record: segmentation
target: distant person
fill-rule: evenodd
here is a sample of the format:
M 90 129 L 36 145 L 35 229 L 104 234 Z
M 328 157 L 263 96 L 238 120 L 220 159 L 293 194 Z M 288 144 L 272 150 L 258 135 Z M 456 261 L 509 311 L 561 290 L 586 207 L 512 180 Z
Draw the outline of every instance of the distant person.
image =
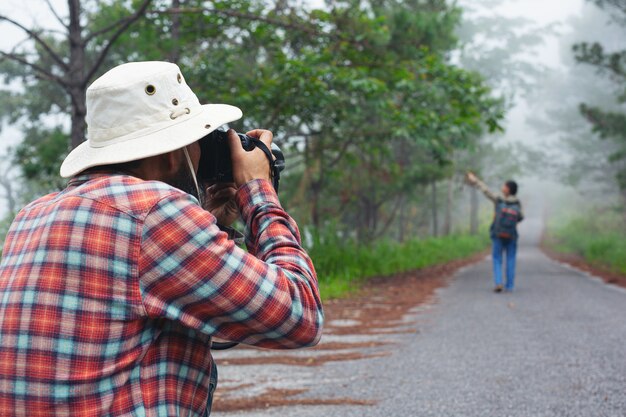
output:
M 492 251 L 494 278 L 495 286 L 493 291 L 499 293 L 505 290 L 509 292 L 514 290 L 516 258 L 518 235 L 516 225 L 524 219 L 520 200 L 516 197 L 518 186 L 516 182 L 511 180 L 505 182 L 501 190 L 501 194 L 493 193 L 473 172 L 468 172 L 466 176 L 468 182 L 482 191 L 495 205 L 494 219 L 490 227 L 490 234 L 492 242 Z M 503 288 L 502 269 L 502 252 L 506 250 L 506 283 Z

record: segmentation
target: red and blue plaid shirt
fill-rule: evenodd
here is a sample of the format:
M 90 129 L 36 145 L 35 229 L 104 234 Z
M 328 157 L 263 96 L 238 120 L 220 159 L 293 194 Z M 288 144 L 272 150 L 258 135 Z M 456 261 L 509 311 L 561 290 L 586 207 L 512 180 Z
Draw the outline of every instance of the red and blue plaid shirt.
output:
M 210 348 L 212 336 L 268 348 L 293 348 L 316 344 L 320 337 L 323 318 L 314 267 L 301 245 L 297 226 L 281 207 L 269 181 L 256 180 L 240 188 L 236 197 L 245 223 L 248 253 L 235 245 L 217 226 L 214 217 L 199 206 L 194 198 L 166 184 L 117 174 L 93 174 L 73 178 L 66 190 L 43 197 L 24 208 L 15 219 L 6 238 L 0 270 L 0 414 L 15 416 L 206 416 L 216 380 Z

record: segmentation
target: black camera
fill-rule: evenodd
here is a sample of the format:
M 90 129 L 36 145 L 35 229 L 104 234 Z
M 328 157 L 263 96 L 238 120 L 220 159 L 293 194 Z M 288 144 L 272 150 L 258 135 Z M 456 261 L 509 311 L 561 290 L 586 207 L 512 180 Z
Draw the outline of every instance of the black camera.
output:
M 227 132 L 222 130 L 216 130 L 203 137 L 199 142 L 201 150 L 201 154 L 198 171 L 198 180 L 212 183 L 223 182 L 233 182 L 233 174 L 230 149 L 229 145 Z M 247 151 L 251 151 L 257 147 L 261 149 L 266 155 L 270 164 L 273 185 L 276 191 L 278 190 L 280 175 L 285 166 L 285 161 L 284 156 L 280 148 L 272 142 L 271 152 L 264 143 L 258 139 L 239 133 L 237 133 L 241 141 L 242 147 Z

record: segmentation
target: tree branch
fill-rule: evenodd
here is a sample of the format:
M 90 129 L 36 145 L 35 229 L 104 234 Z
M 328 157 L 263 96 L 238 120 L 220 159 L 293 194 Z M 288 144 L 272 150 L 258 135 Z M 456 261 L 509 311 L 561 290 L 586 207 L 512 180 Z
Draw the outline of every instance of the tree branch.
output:
M 251 13 L 240 12 L 235 10 L 225 10 L 197 7 L 192 8 L 172 8 L 161 10 L 151 10 L 150 13 L 161 14 L 203 13 L 208 12 L 214 14 L 242 19 L 246 20 L 266 23 L 289 30 L 301 32 L 313 36 L 318 37 L 322 36 L 331 39 L 344 41 L 355 46 L 367 47 L 370 44 L 365 40 L 357 40 L 351 35 L 353 34 L 336 31 L 332 33 L 327 33 L 310 23 L 305 21 L 295 21 L 295 22 L 262 16 Z
M 142 17 L 145 13 L 152 0 L 144 0 L 140 7 L 130 16 L 124 20 L 118 28 L 110 38 L 105 47 L 101 50 L 97 59 L 85 78 L 82 82 L 86 85 L 102 64 L 109 50 L 115 41 L 127 30 L 130 25 Z
M 132 15 L 125 18 L 119 20 L 103 28 L 91 33 L 85 37 L 85 43 L 89 42 L 95 38 L 112 30 L 120 26 L 125 24 L 130 21 L 131 24 L 136 18 Z
M 332 168 L 343 158 L 347 151 L 350 145 L 353 143 L 351 139 L 347 139 L 342 146 L 335 158 L 330 161 L 327 165 L 327 167 Z
M 51 0 L 45 0 L 47 5 L 49 9 L 53 15 L 57 20 L 63 27 L 68 28 L 68 26 L 58 14 L 52 5 L 50 1 Z
M 395 219 L 400 208 L 404 200 L 404 196 L 400 195 L 397 199 L 389 214 L 387 219 L 382 226 L 382 228 L 377 232 L 375 229 L 373 232 L 376 237 L 382 237 L 387 231 Z
M 57 83 L 65 89 L 69 88 L 69 83 L 61 77 L 60 77 L 41 67 L 28 61 L 25 59 L 15 54 L 2 51 L 0 51 L 0 55 L 8 59 L 21 64 L 29 67 L 35 71 L 37 76 L 41 78 L 49 80 Z
M 62 59 L 58 54 L 54 52 L 46 42 L 35 32 L 27 28 L 18 22 L 4 15 L 0 15 L 0 21 L 4 20 L 10 23 L 19 28 L 29 35 L 37 44 L 41 45 L 44 50 L 48 53 L 49 56 L 63 68 L 67 70 L 69 67 Z
M 195 8 L 171 8 L 160 11 L 154 11 L 155 13 L 164 14 L 202 13 L 206 12 L 253 21 L 257 21 L 267 23 L 287 29 L 295 30 L 313 35 L 320 35 L 321 33 L 313 26 L 309 25 L 308 27 L 304 24 L 288 22 L 283 20 L 266 17 L 250 13 L 246 13 L 233 10 L 228 10 L 214 9 L 197 7 Z
M 624 4 L 622 0 L 596 0 L 595 2 L 599 7 L 604 8 L 607 6 L 612 7 L 624 13 L 626 13 L 626 4 Z

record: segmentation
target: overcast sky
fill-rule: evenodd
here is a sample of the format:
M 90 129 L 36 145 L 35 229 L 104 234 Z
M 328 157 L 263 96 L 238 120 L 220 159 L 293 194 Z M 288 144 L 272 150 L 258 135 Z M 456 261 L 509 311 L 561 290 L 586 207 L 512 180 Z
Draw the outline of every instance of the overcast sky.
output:
M 539 23 L 546 23 L 565 20 L 568 16 L 579 12 L 582 8 L 583 0 L 518 0 L 514 1 L 501 1 L 502 5 L 497 10 L 503 14 L 511 16 L 525 16 Z

